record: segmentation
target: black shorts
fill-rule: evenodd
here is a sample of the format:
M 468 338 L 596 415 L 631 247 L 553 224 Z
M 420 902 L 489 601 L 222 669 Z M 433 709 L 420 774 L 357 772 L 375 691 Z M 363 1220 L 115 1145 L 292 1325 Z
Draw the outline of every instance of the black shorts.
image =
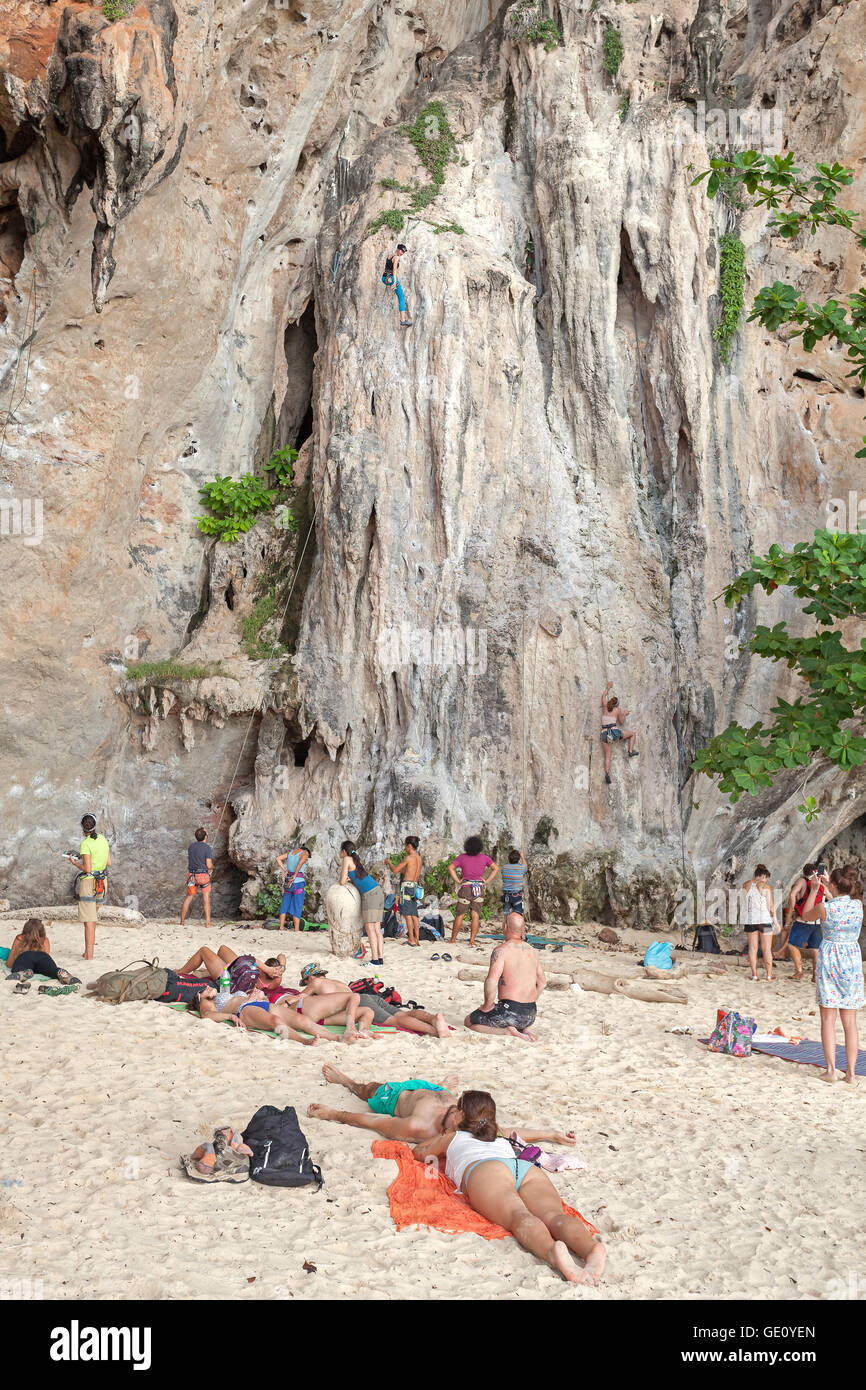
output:
M 502 908 L 504 913 L 508 914 L 513 912 L 525 917 L 524 903 L 523 901 L 522 890 L 503 890 L 502 895 Z
M 489 1013 L 479 1008 L 469 1015 L 468 1023 L 503 1029 L 513 1027 L 522 1032 L 533 1024 L 537 1015 L 536 1003 L 530 1003 L 500 999 Z

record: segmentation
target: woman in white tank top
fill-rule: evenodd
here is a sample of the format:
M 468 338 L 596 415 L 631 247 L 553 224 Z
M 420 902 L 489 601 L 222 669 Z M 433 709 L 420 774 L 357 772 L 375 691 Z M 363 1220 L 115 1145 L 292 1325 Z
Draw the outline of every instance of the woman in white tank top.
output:
M 606 1253 L 598 1235 L 591 1232 L 581 1220 L 564 1212 L 560 1197 L 547 1175 L 530 1161 L 518 1157 L 508 1140 L 499 1136 L 494 1100 L 487 1092 L 466 1091 L 444 1117 L 445 1132 L 438 1138 L 415 1146 L 415 1158 L 445 1157 L 446 1176 L 465 1194 L 471 1207 L 484 1217 L 506 1228 L 526 1249 L 558 1271 L 568 1282 L 595 1285 L 603 1272 Z M 576 1265 L 571 1252 L 585 1261 L 583 1270 Z M 529 1141 L 534 1135 L 524 1130 L 524 1137 Z M 534 1133 L 536 1138 L 546 1137 L 543 1131 Z
M 772 890 L 769 883 L 770 871 L 764 864 L 757 864 L 754 878 L 743 883 L 742 888 L 746 893 L 746 921 L 744 925 L 748 940 L 748 955 L 751 980 L 757 980 L 757 956 L 759 935 L 767 981 L 773 980 L 773 957 L 772 952 L 773 932 L 781 930 L 776 915 Z

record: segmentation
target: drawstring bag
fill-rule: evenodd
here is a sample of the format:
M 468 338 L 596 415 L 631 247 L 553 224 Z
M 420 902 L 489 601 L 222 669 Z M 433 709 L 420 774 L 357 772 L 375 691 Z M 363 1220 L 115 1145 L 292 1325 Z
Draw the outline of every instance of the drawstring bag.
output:
M 756 1029 L 756 1023 L 754 1019 L 744 1017 L 731 1009 L 718 1021 L 708 1040 L 708 1050 L 738 1057 L 749 1057 L 752 1051 L 752 1037 Z

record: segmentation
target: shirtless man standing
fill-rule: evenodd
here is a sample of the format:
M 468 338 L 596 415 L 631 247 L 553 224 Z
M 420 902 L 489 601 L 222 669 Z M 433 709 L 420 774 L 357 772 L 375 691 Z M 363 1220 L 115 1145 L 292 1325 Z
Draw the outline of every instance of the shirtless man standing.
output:
M 534 1043 L 537 1039 L 530 1029 L 536 1018 L 536 1002 L 547 983 L 538 954 L 525 940 L 526 921 L 520 914 L 510 913 L 505 920 L 505 942 L 492 951 L 490 966 L 484 985 L 484 1003 L 465 1019 L 465 1026 L 472 1031 L 487 1034 L 500 1034 L 504 1032 Z
M 445 1119 L 453 1110 L 457 1100 L 456 1089 L 458 1078 L 457 1074 L 448 1075 L 440 1086 L 420 1080 L 385 1083 L 357 1083 L 327 1062 L 321 1070 L 328 1083 L 342 1086 L 367 1104 L 372 1114 L 336 1110 L 316 1103 L 308 1107 L 307 1114 L 313 1118 L 338 1122 L 376 1133 L 387 1139 L 400 1140 L 415 1144 L 438 1138 L 443 1132 Z M 521 1139 L 529 1143 L 545 1142 L 573 1146 L 577 1141 L 574 1132 L 565 1133 L 549 1128 L 528 1128 L 518 1124 Z

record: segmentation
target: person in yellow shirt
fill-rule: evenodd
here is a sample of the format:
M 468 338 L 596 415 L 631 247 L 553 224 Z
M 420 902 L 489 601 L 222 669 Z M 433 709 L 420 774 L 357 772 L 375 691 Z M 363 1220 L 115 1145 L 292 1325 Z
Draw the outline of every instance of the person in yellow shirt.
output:
M 107 870 L 111 863 L 110 847 L 106 838 L 96 831 L 96 819 L 88 814 L 82 818 L 81 825 L 84 835 L 79 848 L 80 860 L 70 856 L 70 861 L 83 873 L 78 882 L 78 918 L 84 925 L 85 943 L 84 960 L 94 959 L 95 931 L 98 916 L 98 901 L 105 901 L 107 877 Z

